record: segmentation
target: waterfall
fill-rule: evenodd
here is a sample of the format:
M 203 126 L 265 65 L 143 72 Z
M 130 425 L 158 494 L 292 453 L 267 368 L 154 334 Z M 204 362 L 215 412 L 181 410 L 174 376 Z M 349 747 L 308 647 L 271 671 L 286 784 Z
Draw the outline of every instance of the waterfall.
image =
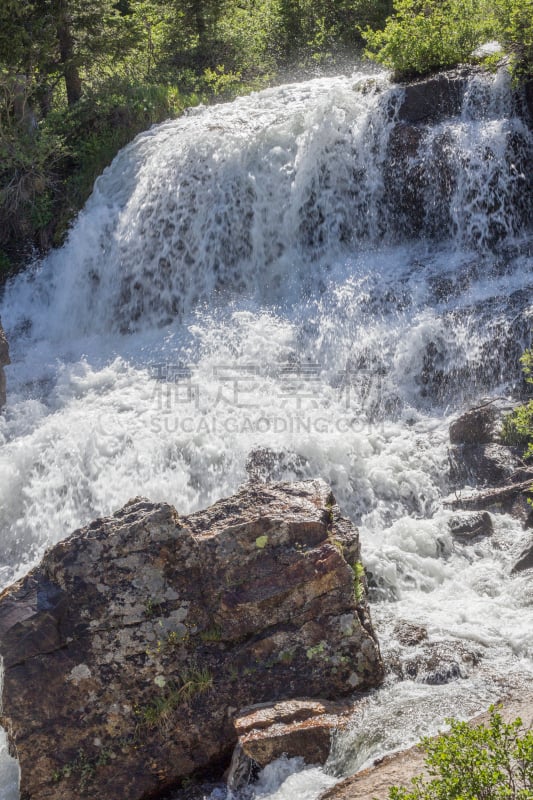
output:
M 277 770 L 291 788 L 273 788 L 270 771 L 257 793 L 282 798 L 321 785 L 433 730 L 446 716 L 475 714 L 509 687 L 521 686 L 533 674 L 532 597 L 527 577 L 508 575 L 523 534 L 518 523 L 505 515 L 494 516 L 494 537 L 470 549 L 452 542 L 443 498 L 448 492 L 448 425 L 454 414 L 481 396 L 507 394 L 520 383 L 519 356 L 530 340 L 533 289 L 532 174 L 533 139 L 504 73 L 469 77 L 456 115 L 416 126 L 401 118 L 404 89 L 390 84 L 386 76 L 359 74 L 273 88 L 223 105 L 197 109 L 139 135 L 104 171 L 63 247 L 9 282 L 1 302 L 0 315 L 11 342 L 8 408 L 0 420 L 0 578 L 3 586 L 25 573 L 49 546 L 97 516 L 108 514 L 137 494 L 170 502 L 184 515 L 232 492 L 254 472 L 282 479 L 321 477 L 330 482 L 341 507 L 360 527 L 364 561 L 377 586 L 372 611 L 385 654 L 394 658 L 393 630 L 399 618 L 426 626 L 431 641 L 450 639 L 481 652 L 479 668 L 466 663 L 459 678 L 444 686 L 393 680 L 367 702 L 362 716 L 336 744 L 329 769 L 320 779 L 287 764 Z M 3 800 L 14 798 L 5 778 Z

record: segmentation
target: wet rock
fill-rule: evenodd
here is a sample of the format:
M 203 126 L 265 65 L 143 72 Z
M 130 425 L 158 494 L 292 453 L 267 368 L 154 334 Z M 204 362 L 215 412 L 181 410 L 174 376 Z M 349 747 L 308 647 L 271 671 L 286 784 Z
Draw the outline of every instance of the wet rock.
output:
M 238 742 L 232 765 L 232 773 L 228 781 L 231 789 L 243 784 L 242 777 L 250 775 L 255 765 L 263 767 L 283 755 L 290 757 L 302 756 L 307 764 L 324 764 L 329 755 L 332 733 L 347 724 L 351 706 L 324 701 L 308 700 L 292 700 L 270 705 L 260 705 L 245 709 L 237 716 L 234 723 Z
M 74 797 L 127 798 L 131 800 L 157 796 L 176 787 L 183 777 L 228 763 L 237 737 L 231 720 L 235 710 L 252 704 L 304 696 L 332 699 L 381 683 L 383 668 L 363 591 L 354 592 L 353 563 L 360 558 L 357 530 L 340 513 L 328 487 L 321 480 L 291 484 L 248 485 L 235 496 L 182 519 L 170 505 L 135 499 L 111 517 L 95 521 L 48 551 L 38 568 L 0 596 L 0 651 L 4 660 L 3 722 L 21 765 L 21 796 L 26 800 L 70 800 Z
M 468 410 L 450 425 L 449 433 L 451 444 L 463 444 L 478 445 L 495 443 L 501 445 L 501 436 L 504 417 L 513 411 L 518 404 L 503 398 L 497 398 L 487 400 Z
M 449 527 L 453 537 L 461 542 L 469 542 L 481 537 L 493 535 L 493 527 L 491 517 L 489 513 L 485 511 L 479 512 L 465 513 L 451 517 L 448 522 Z
M 533 568 L 533 539 L 529 545 L 525 548 L 514 565 L 512 569 L 512 574 L 515 574 Z
M 6 404 L 6 379 L 4 367 L 10 364 L 9 348 L 6 336 L 1 324 L 0 322 L 0 409 Z
M 402 121 L 412 123 L 422 123 L 437 122 L 460 113 L 462 106 L 463 98 L 469 72 L 450 71 L 441 73 L 433 77 L 410 83 L 405 86 L 404 98 L 398 113 L 398 118 Z
M 451 447 L 449 453 L 451 481 L 457 485 L 467 484 L 471 486 L 493 486 L 502 484 L 512 479 L 524 466 L 521 456 L 523 448 L 512 447 L 496 444 L 489 444 L 477 445 L 465 444 Z
M 387 149 L 387 157 L 384 172 L 386 207 L 398 232 L 403 231 L 406 235 L 415 236 L 420 233 L 424 225 L 425 211 L 423 201 L 424 186 L 425 184 L 423 163 L 417 158 L 418 150 L 423 139 L 423 129 L 407 123 L 398 123 L 391 131 Z
M 396 624 L 393 632 L 395 637 L 399 643 L 405 646 L 414 646 L 419 644 L 428 638 L 427 630 L 422 626 L 410 623 L 400 619 Z
M 384 167 L 385 207 L 390 219 L 389 224 L 400 238 L 420 236 L 423 231 L 429 237 L 440 239 L 450 227 L 449 201 L 456 184 L 456 180 L 450 157 L 451 144 L 448 133 L 431 137 L 431 153 L 428 157 L 425 127 L 404 122 L 398 122 L 391 132 L 388 144 L 387 159 Z
M 528 479 L 489 489 L 467 493 L 453 494 L 444 500 L 444 505 L 454 509 L 473 510 L 489 510 L 493 512 L 499 512 L 508 513 L 523 521 L 525 527 L 533 527 L 533 521 L 531 517 L 531 508 L 527 501 L 530 494 L 533 480 L 533 473 Z
M 471 648 L 460 642 L 452 641 L 442 641 L 424 643 L 418 652 L 403 662 L 403 670 L 405 677 L 421 683 L 432 685 L 442 685 L 457 679 L 469 677 L 473 667 L 478 665 L 481 659 L 480 651 Z
M 289 451 L 276 451 L 269 448 L 257 448 L 249 453 L 245 468 L 251 481 L 268 482 L 283 480 L 302 480 L 305 476 L 308 462 L 304 457 Z

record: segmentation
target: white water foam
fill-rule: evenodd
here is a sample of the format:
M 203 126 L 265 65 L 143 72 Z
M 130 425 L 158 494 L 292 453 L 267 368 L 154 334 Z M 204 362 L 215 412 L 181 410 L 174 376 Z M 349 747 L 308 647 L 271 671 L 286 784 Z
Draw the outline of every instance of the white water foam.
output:
M 533 597 L 527 576 L 509 575 L 523 537 L 519 524 L 506 516 L 493 517 L 495 535 L 472 548 L 452 542 L 442 498 L 449 492 L 447 424 L 465 404 L 483 394 L 506 392 L 519 375 L 518 356 L 529 341 L 533 277 L 527 201 L 521 198 L 532 137 L 512 111 L 508 88 L 501 78 L 472 80 L 460 116 L 425 129 L 411 164 L 421 176 L 422 215 L 416 242 L 403 231 L 391 203 L 391 181 L 408 180 L 394 169 L 388 145 L 402 94 L 382 77 L 353 76 L 272 89 L 225 106 L 199 110 L 140 135 L 103 174 L 64 247 L 6 289 L 0 313 L 12 343 L 8 406 L 0 421 L 0 565 L 3 586 L 26 572 L 50 545 L 97 516 L 108 514 L 137 494 L 172 502 L 183 515 L 232 493 L 246 479 L 250 452 L 267 449 L 270 468 L 280 480 L 321 476 L 331 484 L 342 508 L 360 527 L 365 563 L 377 585 L 372 612 L 386 657 L 404 657 L 393 632 L 398 618 L 427 626 L 430 642 L 450 640 L 480 649 L 481 663 L 442 687 L 391 677 L 337 744 L 327 770 L 342 775 L 437 728 L 447 715 L 471 715 L 532 676 Z M 283 779 L 264 777 L 256 792 L 262 796 L 311 798 L 334 779 L 326 771 L 292 770 Z M 430 178 L 437 171 L 448 171 L 449 191 L 436 199 Z M 8 800 L 10 778 L 2 778 L 3 800 Z M 261 468 L 266 456 L 256 456 L 251 469 Z

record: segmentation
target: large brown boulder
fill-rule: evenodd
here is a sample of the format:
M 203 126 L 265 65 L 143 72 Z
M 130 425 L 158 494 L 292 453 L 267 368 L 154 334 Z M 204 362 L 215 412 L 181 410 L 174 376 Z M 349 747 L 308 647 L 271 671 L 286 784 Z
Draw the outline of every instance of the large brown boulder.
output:
M 3 721 L 21 765 L 21 800 L 70 800 L 74 797 L 97 797 L 127 800 L 157 797 L 189 774 L 226 767 L 237 739 L 231 718 L 238 709 L 256 703 L 305 696 L 332 699 L 380 684 L 384 672 L 367 607 L 364 578 L 351 568 L 361 559 L 357 530 L 340 513 L 328 487 L 322 481 L 253 485 L 203 511 L 181 519 L 172 506 L 136 499 L 110 518 L 99 519 L 51 549 L 38 568 L 0 596 L 0 651 L 4 659 Z
M 4 367 L 10 364 L 9 348 L 6 336 L 1 324 L 0 322 L 0 409 L 6 404 L 6 380 Z

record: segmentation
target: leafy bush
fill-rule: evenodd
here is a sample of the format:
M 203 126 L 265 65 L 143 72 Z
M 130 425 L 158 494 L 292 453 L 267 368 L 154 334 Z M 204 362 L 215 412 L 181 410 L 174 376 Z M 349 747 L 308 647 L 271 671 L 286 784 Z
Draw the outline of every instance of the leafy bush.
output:
M 23 241 L 43 249 L 52 244 L 60 244 L 68 226 L 91 192 L 95 179 L 111 161 L 118 151 L 138 133 L 154 123 L 178 115 L 185 106 L 198 102 L 196 97 L 182 95 L 175 87 L 132 82 L 119 76 L 115 76 L 88 88 L 82 98 L 72 109 L 60 104 L 37 123 L 7 115 L 10 103 L 0 104 L 0 243 L 8 252 L 13 250 L 12 241 Z
M 477 46 L 495 36 L 495 19 L 484 0 L 394 0 L 394 12 L 388 19 L 384 30 L 373 30 L 367 27 L 362 33 L 367 43 L 366 55 L 387 67 L 393 69 L 397 78 L 406 78 L 429 73 L 440 68 L 451 67 L 470 59 L 473 51 Z
M 524 456 L 529 457 L 533 456 L 533 400 L 530 400 L 528 403 L 518 407 L 510 414 L 506 416 L 503 422 L 502 439 L 505 444 L 511 446 L 522 446 L 526 448 Z
M 522 446 L 526 448 L 524 455 L 525 458 L 533 457 L 533 400 L 518 407 L 503 419 L 502 439 L 504 443 L 510 446 Z M 528 384 L 533 384 L 533 349 L 527 349 L 520 359 L 525 379 Z
M 392 787 L 388 793 L 391 800 L 530 800 L 533 796 L 533 730 L 524 731 L 520 718 L 506 724 L 496 709 L 491 707 L 489 725 L 470 726 L 468 723 L 450 720 L 451 730 L 449 734 L 433 739 L 424 739 L 422 744 L 426 754 L 425 762 L 430 779 L 426 780 L 421 775 L 411 780 L 411 788 Z
M 28 99 L 27 88 L 19 86 L 19 92 L 14 97 L 8 76 L 0 73 L 0 244 L 8 250 L 11 240 L 33 239 L 37 231 L 45 229 L 53 219 L 53 195 L 58 186 L 60 165 L 66 154 L 64 138 L 44 124 L 38 124 L 29 112 L 12 113 L 16 103 L 25 108 Z
M 495 4 L 496 15 L 498 22 L 498 38 L 512 58 L 512 64 L 515 74 L 520 77 L 530 75 L 533 69 L 533 0 L 497 0 Z

